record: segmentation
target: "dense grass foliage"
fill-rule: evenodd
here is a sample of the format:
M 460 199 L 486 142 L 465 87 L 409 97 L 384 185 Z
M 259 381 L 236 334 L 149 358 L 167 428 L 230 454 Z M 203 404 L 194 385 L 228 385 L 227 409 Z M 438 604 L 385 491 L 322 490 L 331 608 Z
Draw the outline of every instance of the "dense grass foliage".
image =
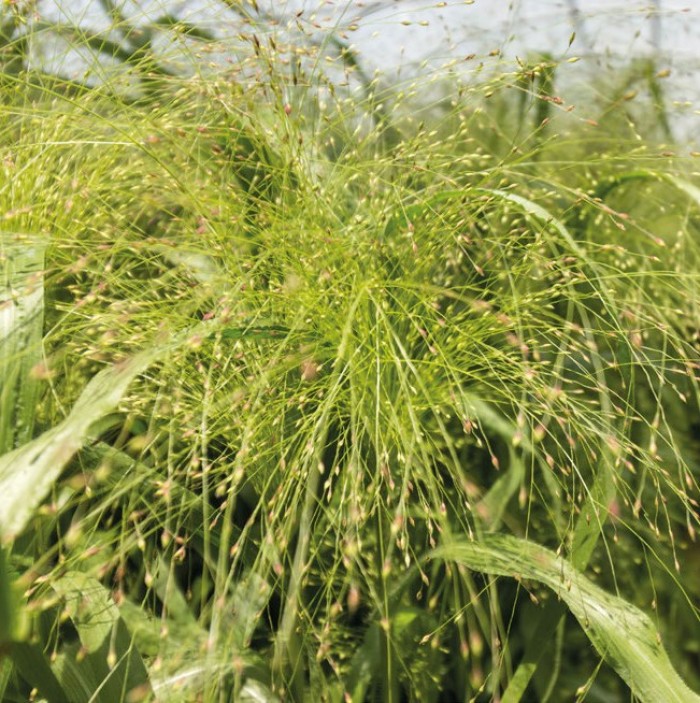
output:
M 699 548 L 700 417 L 698 371 L 700 193 L 691 161 L 666 144 L 656 71 L 642 67 L 649 95 L 577 109 L 555 91 L 557 64 L 548 57 L 474 82 L 430 83 L 437 99 L 428 106 L 415 101 L 420 84 L 385 91 L 365 78 L 339 38 L 338 65 L 358 78 L 344 88 L 288 62 L 275 42 L 257 33 L 233 75 L 206 66 L 185 77 L 159 66 L 148 45 L 126 58 L 124 75 L 91 87 L 16 66 L 20 40 L 7 42 L 0 135 L 0 263 L 4 288 L 0 301 L 0 699 L 8 701 L 429 701 L 697 701 L 700 688 Z

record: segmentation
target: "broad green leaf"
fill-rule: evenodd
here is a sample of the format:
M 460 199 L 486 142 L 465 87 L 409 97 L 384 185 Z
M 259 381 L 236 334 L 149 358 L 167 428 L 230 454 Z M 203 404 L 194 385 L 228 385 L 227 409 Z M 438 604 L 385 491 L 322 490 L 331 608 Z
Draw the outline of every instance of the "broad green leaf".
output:
M 92 378 L 83 391 L 66 419 L 30 442 L 0 457 L 0 540 L 9 541 L 24 528 L 68 462 L 89 436 L 92 424 L 116 408 L 133 379 L 165 353 L 190 339 L 202 338 L 213 326 L 208 323 L 203 323 L 195 328 L 179 334 L 170 341 L 140 353 L 125 362 L 105 369 Z
M 565 608 L 560 601 L 549 600 L 544 606 L 538 620 L 537 625 L 528 641 L 521 661 L 509 682 L 507 688 L 502 697 L 501 703 L 518 703 L 522 701 L 530 682 L 536 671 L 544 653 L 548 650 L 542 643 L 549 641 L 565 613 Z
M 116 407 L 131 381 L 155 359 L 153 352 L 135 357 L 125 364 L 106 369 L 93 378 L 87 385 L 69 416 L 61 423 L 25 445 L 0 457 L 0 538 L 6 541 L 11 539 L 23 529 L 60 474 L 63 468 L 84 442 L 94 420 L 111 411 Z
M 164 605 L 169 619 L 185 628 L 191 629 L 194 637 L 198 633 L 203 633 L 185 597 L 172 574 L 169 562 L 159 555 L 153 575 L 153 587 L 158 597 Z
M 202 658 L 202 652 L 206 652 L 208 632 L 201 625 L 177 622 L 167 615 L 156 617 L 143 608 L 129 601 L 125 601 L 119 606 L 120 614 L 133 638 L 136 647 L 141 654 L 150 658 L 157 657 L 161 663 L 156 671 L 151 673 L 151 681 L 164 697 L 171 699 L 175 692 L 187 687 L 198 676 L 190 673 L 194 662 Z M 206 670 L 199 678 L 200 682 L 206 680 Z
M 95 579 L 81 572 L 72 571 L 67 573 L 59 579 L 52 582 L 51 586 L 65 601 L 66 612 L 76 627 L 81 643 L 87 652 L 92 653 L 98 650 L 110 635 L 119 616 L 119 610 L 106 589 Z
M 159 654 L 163 648 L 163 619 L 152 616 L 148 611 L 132 602 L 125 600 L 119 606 L 120 615 L 133 635 L 135 644 L 144 657 L 153 657 Z M 173 629 L 168 622 L 168 644 L 172 643 L 181 647 L 180 639 L 173 635 Z
M 66 645 L 59 654 L 53 658 L 52 669 L 70 703 L 111 703 L 115 701 L 140 701 L 147 697 L 151 690 L 148 673 L 132 641 L 131 635 L 122 621 L 117 620 L 111 633 L 98 650 L 88 654 L 78 645 Z M 33 678 L 28 678 L 29 682 L 33 684 Z
M 77 631 L 80 641 L 80 647 L 66 647 L 53 664 L 52 668 L 71 702 L 90 701 L 108 703 L 125 700 L 130 691 L 142 691 L 144 697 L 150 688 L 148 673 L 142 660 L 134 645 L 133 640 L 109 592 L 100 582 L 84 573 L 72 571 L 51 583 L 52 587 L 65 603 L 65 610 Z
M 39 694 L 52 703 L 78 703 L 78 701 L 72 701 L 65 691 L 61 683 L 53 671 L 40 645 L 20 642 L 12 644 L 11 651 L 12 659 L 20 674 L 30 685 L 38 690 Z
M 227 645 L 244 657 L 249 650 L 250 644 L 262 613 L 269 600 L 272 590 L 266 580 L 252 571 L 242 575 L 233 588 L 229 607 L 218 617 L 222 618 L 218 624 L 219 636 L 226 638 Z
M 571 548 L 571 560 L 574 567 L 581 570 L 585 569 L 592 556 L 601 534 L 609 513 L 609 508 L 615 497 L 616 493 L 613 464 L 607 451 L 600 457 L 599 468 L 576 523 L 573 533 L 573 538 Z
M 24 639 L 26 632 L 26 624 L 21 599 L 15 585 L 16 576 L 9 564 L 9 555 L 8 550 L 0 544 L 0 658 L 2 654 L 2 648 L 9 643 Z
M 31 370 L 41 359 L 41 343 L 43 331 L 43 288 L 44 244 L 37 240 L 7 235 L 0 232 L 0 454 L 26 442 L 31 436 L 40 383 L 32 377 Z
M 2 546 L 0 546 L 0 647 L 14 640 L 14 614 L 15 610 L 11 588 L 11 578 L 8 570 L 7 557 L 7 550 Z
M 288 336 L 291 331 L 288 327 L 277 325 L 252 325 L 249 327 L 224 327 L 221 332 L 221 338 L 227 340 L 250 339 L 261 339 L 263 340 L 281 338 Z
M 566 604 L 583 628 L 589 639 L 599 653 L 627 684 L 635 696 L 645 703 L 700 703 L 700 696 L 690 690 L 675 670 L 660 642 L 659 634 L 650 618 L 639 609 L 620 598 L 609 594 L 586 578 L 566 560 L 556 556 L 552 551 L 523 539 L 502 535 L 487 535 L 478 541 L 461 540 L 448 543 L 432 551 L 431 558 L 458 562 L 471 569 L 494 575 L 538 581 L 552 589 Z

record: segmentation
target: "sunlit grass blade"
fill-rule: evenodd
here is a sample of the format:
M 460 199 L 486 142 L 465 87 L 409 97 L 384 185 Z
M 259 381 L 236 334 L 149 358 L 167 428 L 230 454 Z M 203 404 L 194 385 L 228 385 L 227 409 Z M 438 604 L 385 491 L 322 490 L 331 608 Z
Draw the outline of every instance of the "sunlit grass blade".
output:
M 44 499 L 67 463 L 88 438 L 92 424 L 116 408 L 133 379 L 160 357 L 180 344 L 210 328 L 212 325 L 204 325 L 174 337 L 117 365 L 105 369 L 92 378 L 76 402 L 73 409 L 67 418 L 35 439 L 0 457 L 0 538 L 7 542 L 22 531 L 33 515 L 36 508 Z
M 43 277 L 44 261 L 44 243 L 35 238 L 21 237 L 0 232 L 0 454 L 26 442 L 31 437 L 40 385 L 32 370 L 41 360 L 44 311 Z
M 457 562 L 471 569 L 493 575 L 537 581 L 546 585 L 564 601 L 602 657 L 613 667 L 638 698 L 645 703 L 699 703 L 700 696 L 689 689 L 673 667 L 662 645 L 658 630 L 647 615 L 621 598 L 605 592 L 573 567 L 568 561 L 557 556 L 552 552 L 531 542 L 510 536 L 487 535 L 477 541 L 452 541 L 432 551 L 431 558 Z

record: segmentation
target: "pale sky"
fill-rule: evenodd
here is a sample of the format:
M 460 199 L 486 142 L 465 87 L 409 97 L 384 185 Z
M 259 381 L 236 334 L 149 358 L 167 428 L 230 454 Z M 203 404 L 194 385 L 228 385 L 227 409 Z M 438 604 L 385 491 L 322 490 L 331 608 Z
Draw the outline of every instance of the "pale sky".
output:
M 681 114 L 684 136 L 694 140 L 700 133 L 697 122 L 700 112 L 700 0 L 447 0 L 256 0 L 260 9 L 281 19 L 277 31 L 284 33 L 286 24 L 298 14 L 305 30 L 321 40 L 335 29 L 344 30 L 368 75 L 379 69 L 387 85 L 400 84 L 420 72 L 433 71 L 452 59 L 477 54 L 481 59 L 497 49 L 505 59 L 526 58 L 546 51 L 558 57 L 583 57 L 576 67 L 563 67 L 572 84 L 590 82 L 590 71 L 620 67 L 632 57 L 652 55 L 658 49 L 660 67 L 672 73 L 664 84 L 670 101 Z M 218 37 L 235 39 L 241 29 L 233 14 L 225 10 L 222 0 L 125 0 L 122 4 L 128 15 L 154 19 L 166 8 L 171 13 L 212 30 Z M 109 24 L 98 0 L 40 0 L 39 7 L 44 17 L 63 18 L 97 30 Z M 572 32 L 577 32 L 572 47 L 568 47 Z M 251 0 L 242 0 L 252 9 Z

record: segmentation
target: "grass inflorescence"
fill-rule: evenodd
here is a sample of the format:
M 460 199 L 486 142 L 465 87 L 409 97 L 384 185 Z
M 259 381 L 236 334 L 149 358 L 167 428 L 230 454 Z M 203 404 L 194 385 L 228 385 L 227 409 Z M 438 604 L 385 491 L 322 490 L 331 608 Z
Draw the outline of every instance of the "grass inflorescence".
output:
M 226 54 L 210 35 L 181 23 L 174 30 L 185 43 L 186 71 L 144 42 L 99 82 L 67 80 L 15 62 L 24 40 L 7 40 L 0 139 L 3 275 L 0 494 L 0 696 L 3 700 L 364 701 L 696 700 L 698 651 L 698 417 L 698 189 L 691 162 L 632 117 L 628 103 L 574 112 L 553 88 L 558 64 L 551 57 L 469 83 L 426 78 L 437 98 L 429 106 L 416 102 L 421 83 L 385 88 L 362 74 L 356 57 L 340 37 L 288 51 L 249 14 L 232 69 L 203 57 Z M 96 51 L 95 39 L 60 27 L 63 38 Z M 331 48 L 337 59 L 324 77 L 318 52 Z M 128 21 L 115 10 L 115 24 L 128 40 Z

